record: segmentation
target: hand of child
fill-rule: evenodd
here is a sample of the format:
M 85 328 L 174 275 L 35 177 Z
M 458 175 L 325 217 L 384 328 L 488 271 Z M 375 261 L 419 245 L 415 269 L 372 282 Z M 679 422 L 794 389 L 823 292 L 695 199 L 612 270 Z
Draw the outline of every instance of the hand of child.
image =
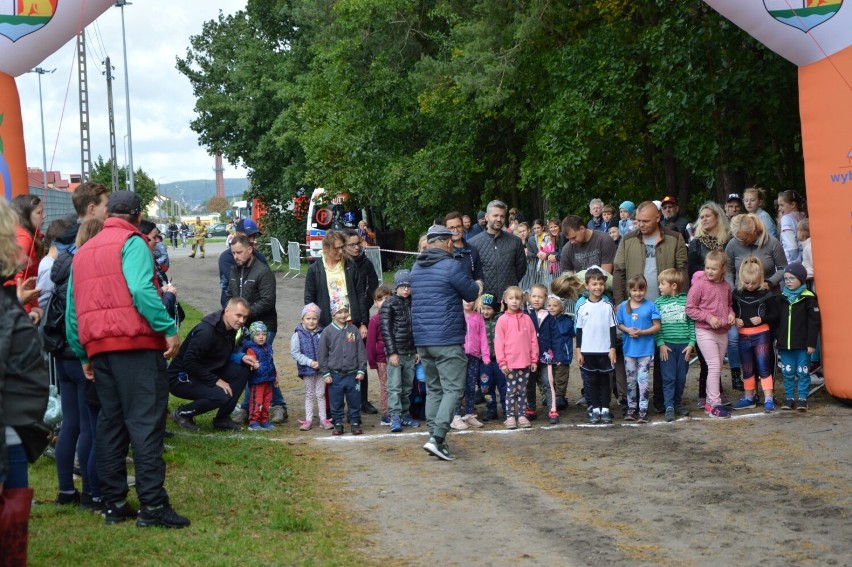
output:
M 532 363 L 530 366 L 530 371 L 532 372 L 536 372 L 538 366 L 536 363 Z
M 508 367 L 504 365 L 505 366 L 500 366 L 500 368 L 501 372 L 505 375 L 508 375 L 509 371 L 509 369 Z
M 639 334 L 640 330 L 639 329 L 635 327 L 630 327 L 632 328 L 628 328 L 628 333 L 630 337 L 635 339 L 639 337 L 640 336 Z
M 391 366 L 396 367 L 400 366 L 399 365 L 399 359 L 398 354 L 394 353 L 395 354 L 391 354 L 388 358 L 388 362 Z
M 744 321 L 741 319 L 737 318 L 736 320 L 735 318 L 735 324 L 738 328 L 742 328 L 744 325 Z
M 318 369 L 319 367 L 319 363 L 316 361 L 311 361 L 310 366 L 313 369 Z
M 671 350 L 667 345 L 663 345 L 659 347 L 659 357 L 661 361 L 667 361 Z
M 327 376 L 324 378 L 324 382 L 327 384 L 332 384 L 332 376 Z
M 735 316 L 732 312 L 728 314 L 727 320 L 727 324 L 729 325 L 733 325 L 735 318 Z
M 578 350 L 576 353 L 576 358 L 579 367 L 582 367 L 584 363 L 584 358 L 581 352 Z
M 750 322 L 755 326 L 759 325 L 763 322 L 762 321 L 761 317 L 757 316 L 750 318 Z
M 694 350 L 692 346 L 687 346 L 682 352 L 684 353 L 684 357 L 687 362 L 692 358 L 692 355 Z
M 807 354 L 809 355 L 811 355 L 817 350 L 813 347 L 807 347 Z
M 615 348 L 611 348 L 609 352 L 609 359 L 612 365 L 615 366 L 617 359 L 616 349 Z
M 365 378 L 365 374 L 361 373 L 357 373 L 356 375 L 356 379 L 357 381 L 361 381 Z
M 716 329 L 720 328 L 721 324 L 721 323 L 720 319 L 715 316 L 710 316 L 712 317 L 708 321 L 711 327 L 711 328 Z

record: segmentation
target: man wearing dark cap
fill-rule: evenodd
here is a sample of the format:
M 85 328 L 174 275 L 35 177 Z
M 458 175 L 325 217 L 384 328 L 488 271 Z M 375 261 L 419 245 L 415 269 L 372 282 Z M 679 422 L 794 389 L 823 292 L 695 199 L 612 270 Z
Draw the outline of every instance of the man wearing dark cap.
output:
M 219 255 L 218 261 L 218 265 L 220 281 L 220 302 L 223 308 L 227 305 L 227 300 L 226 293 L 231 271 L 236 264 L 231 247 L 233 239 L 228 244 L 228 248 Z M 249 242 L 253 250 L 254 258 L 267 266 L 268 263 L 264 256 L 257 250 L 256 241 L 257 234 L 261 234 L 256 223 L 250 219 L 240 219 L 235 226 L 235 235 L 244 234 L 249 238 Z
M 742 213 L 744 209 L 744 204 L 742 199 L 738 193 L 732 193 L 727 196 L 727 199 L 725 205 L 725 213 L 729 221 L 735 216 Z
M 689 223 L 686 219 L 679 216 L 679 208 L 677 199 L 672 196 L 666 196 L 661 202 L 660 208 L 663 216 L 660 222 L 660 226 L 681 234 L 686 244 L 692 238 L 687 229 Z
M 76 252 L 69 278 L 66 317 L 67 340 L 81 362 L 86 379 L 94 380 L 101 407 L 96 436 L 97 465 L 107 525 L 136 517 L 138 527 L 158 526 L 180 528 L 188 526 L 191 522 L 173 511 L 164 484 L 166 467 L 163 458 L 166 407 L 169 399 L 165 360 L 177 354 L 180 343 L 175 323 L 161 302 L 153 257 L 145 239 L 136 227 L 141 219 L 142 208 L 136 193 L 120 190 L 109 197 L 106 220 L 102 230 Z M 127 504 L 126 458 L 129 445 L 133 448 L 136 477 L 136 489 L 141 507 L 138 513 Z
M 433 225 L 427 233 L 427 249 L 419 255 L 411 271 L 412 320 L 414 341 L 427 378 L 426 417 L 431 437 L 423 449 L 443 460 L 454 460 L 445 440 L 466 380 L 467 360 L 464 350 L 466 323 L 461 300 L 475 301 L 481 290 L 466 269 L 452 257 L 453 232 L 441 225 Z
M 479 211 L 477 214 L 477 224 L 473 225 L 467 232 L 466 239 L 469 239 L 485 231 L 487 226 L 486 211 Z

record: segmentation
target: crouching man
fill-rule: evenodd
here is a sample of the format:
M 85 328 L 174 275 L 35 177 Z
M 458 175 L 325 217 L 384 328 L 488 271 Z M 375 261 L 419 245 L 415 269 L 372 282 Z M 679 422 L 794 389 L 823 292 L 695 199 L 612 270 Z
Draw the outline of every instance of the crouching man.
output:
M 245 388 L 250 372 L 258 363 L 253 357 L 234 354 L 235 341 L 238 330 L 244 326 L 250 311 L 248 302 L 240 298 L 231 298 L 224 309 L 207 315 L 189 334 L 168 369 L 169 389 L 172 395 L 192 402 L 175 409 L 171 416 L 180 427 L 194 432 L 199 428 L 194 422 L 194 417 L 218 409 L 212 424 L 215 428 L 223 430 L 240 430 L 241 426 L 230 418 L 239 397 Z

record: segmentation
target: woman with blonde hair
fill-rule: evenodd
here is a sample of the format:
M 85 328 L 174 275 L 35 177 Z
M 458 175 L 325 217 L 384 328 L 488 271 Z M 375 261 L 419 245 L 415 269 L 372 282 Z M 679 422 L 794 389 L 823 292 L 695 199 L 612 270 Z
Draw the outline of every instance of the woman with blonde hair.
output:
M 786 256 L 780 242 L 769 231 L 760 217 L 754 213 L 748 213 L 735 216 L 731 221 L 731 233 L 733 238 L 726 245 L 725 250 L 728 256 L 727 277 L 728 282 L 733 286 L 736 280 L 740 265 L 747 256 L 754 256 L 759 259 L 764 269 L 764 281 L 760 289 L 779 289 L 787 262 Z

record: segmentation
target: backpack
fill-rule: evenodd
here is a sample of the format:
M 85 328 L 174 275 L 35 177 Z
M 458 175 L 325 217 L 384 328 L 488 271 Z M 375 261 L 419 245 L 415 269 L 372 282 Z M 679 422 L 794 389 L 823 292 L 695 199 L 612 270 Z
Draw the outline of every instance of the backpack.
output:
M 44 312 L 39 328 L 39 332 L 45 351 L 53 354 L 57 354 L 63 351 L 68 346 L 65 329 L 65 309 L 67 301 L 64 293 L 60 293 L 68 287 L 63 284 L 52 293 Z

